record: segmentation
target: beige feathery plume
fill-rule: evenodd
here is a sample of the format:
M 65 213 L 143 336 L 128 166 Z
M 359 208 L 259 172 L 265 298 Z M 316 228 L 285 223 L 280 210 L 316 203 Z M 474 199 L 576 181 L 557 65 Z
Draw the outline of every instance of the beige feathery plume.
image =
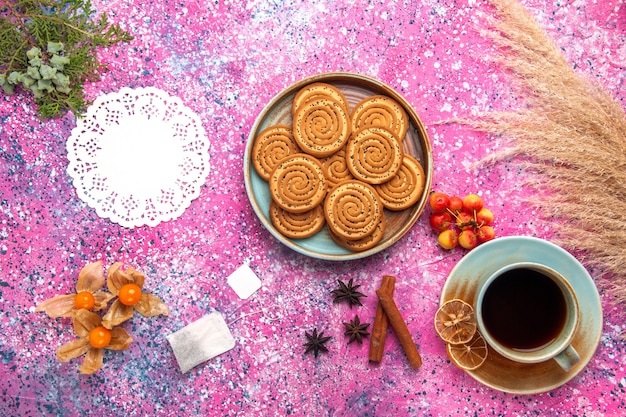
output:
M 506 143 L 503 151 L 489 155 L 486 161 L 496 162 L 512 158 L 519 159 L 535 173 L 537 181 L 528 185 L 536 188 L 538 197 L 533 202 L 550 222 L 556 232 L 553 240 L 565 248 L 574 251 L 584 264 L 595 269 L 598 284 L 611 292 L 619 302 L 626 303 L 626 116 L 620 104 L 598 85 L 576 73 L 569 65 L 559 50 L 525 8 L 515 0 L 490 0 L 496 10 L 490 21 L 490 28 L 482 33 L 494 42 L 500 54 L 495 60 L 511 78 L 516 92 L 524 100 L 523 107 L 513 112 L 491 112 L 472 119 L 455 120 L 478 130 L 501 136 Z

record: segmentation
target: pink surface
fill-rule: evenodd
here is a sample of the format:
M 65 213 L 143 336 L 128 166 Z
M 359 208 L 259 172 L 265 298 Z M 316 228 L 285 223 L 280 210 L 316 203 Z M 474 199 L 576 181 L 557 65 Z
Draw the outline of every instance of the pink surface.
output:
M 388 250 L 363 260 L 338 263 L 313 260 L 284 247 L 261 226 L 247 199 L 243 178 L 243 152 L 253 121 L 270 99 L 294 81 L 323 71 L 349 71 L 372 76 L 395 88 L 412 104 L 428 128 L 434 151 L 434 189 L 456 194 L 478 192 L 496 215 L 498 235 L 552 236 L 550 229 L 523 201 L 525 175 L 515 160 L 476 172 L 469 165 L 498 148 L 501 141 L 457 126 L 435 125 L 437 121 L 480 111 L 515 107 L 505 75 L 483 62 L 490 45 L 477 34 L 491 8 L 479 0 L 261 2 L 94 0 L 94 6 L 135 35 L 133 43 L 101 54 L 111 69 L 100 82 L 87 86 L 90 98 L 125 87 L 155 86 L 175 95 L 200 116 L 211 141 L 211 172 L 201 193 L 180 218 L 151 228 L 126 229 L 99 217 L 78 198 L 68 175 L 65 143 L 76 120 L 70 115 L 55 121 L 39 122 L 29 98 L 17 95 L 0 99 L 0 415 L 259 415 L 400 416 L 549 415 L 607 416 L 626 414 L 625 308 L 612 305 L 608 294 L 601 294 L 605 318 L 600 346 L 588 366 L 567 384 L 548 393 L 532 395 L 505 394 L 482 385 L 451 364 L 431 324 L 446 276 L 465 252 L 439 250 L 424 215 L 406 236 Z M 36 304 L 55 295 L 72 292 L 80 267 L 101 258 L 107 266 L 120 260 L 146 273 L 146 289 L 164 299 L 172 313 L 169 318 L 135 318 L 125 326 L 137 341 L 125 352 L 106 352 L 104 367 L 93 376 L 82 376 L 76 371 L 81 359 L 62 364 L 55 359 L 56 348 L 74 338 L 69 319 L 54 320 L 33 311 Z M 626 65 L 626 7 L 623 0 L 523 2 L 563 50 L 569 61 L 583 74 L 596 79 L 623 103 Z M 384 273 L 397 276 L 396 300 L 423 358 L 423 367 L 411 370 L 394 334 L 388 337 L 385 357 L 379 367 L 367 363 L 367 343 L 347 345 L 341 323 L 358 314 L 363 321 L 372 322 L 376 306 L 375 292 Z M 181 375 L 165 336 L 212 311 L 224 313 L 237 343 L 235 349 Z M 248 263 L 264 283 L 259 293 L 242 302 L 226 283 L 227 276 L 243 263 Z M 330 293 L 339 279 L 359 282 L 368 296 L 358 309 L 332 303 Z M 316 327 L 332 337 L 327 355 L 304 355 L 304 333 Z

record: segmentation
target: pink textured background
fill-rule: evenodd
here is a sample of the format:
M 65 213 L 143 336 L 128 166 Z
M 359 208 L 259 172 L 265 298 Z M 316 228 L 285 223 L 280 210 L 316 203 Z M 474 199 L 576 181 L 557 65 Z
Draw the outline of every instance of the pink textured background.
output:
M 329 71 L 350 71 L 378 78 L 404 95 L 427 125 L 434 150 L 434 188 L 458 195 L 478 191 L 496 215 L 498 235 L 527 235 L 550 238 L 550 229 L 522 202 L 524 174 L 514 161 L 481 171 L 470 170 L 469 165 L 499 147 L 499 140 L 459 127 L 434 125 L 439 119 L 516 106 L 504 75 L 482 61 L 490 46 L 476 34 L 491 9 L 481 0 L 203 1 L 94 0 L 94 6 L 134 34 L 132 43 L 101 54 L 112 70 L 98 83 L 87 86 L 90 97 L 128 87 L 155 86 L 177 96 L 201 117 L 211 142 L 211 173 L 200 195 L 180 218 L 151 228 L 126 229 L 99 217 L 78 198 L 68 175 L 65 143 L 75 122 L 73 115 L 45 123 L 38 120 L 27 96 L 0 97 L 0 416 L 120 415 L 371 416 L 472 416 L 476 415 L 613 416 L 626 414 L 625 313 L 602 294 L 605 319 L 600 346 L 588 366 L 569 383 L 548 393 L 533 395 L 504 394 L 479 384 L 450 363 L 431 323 L 446 276 L 464 252 L 439 250 L 425 216 L 394 247 L 362 261 L 335 263 L 310 259 L 285 248 L 262 227 L 248 203 L 243 180 L 243 154 L 249 131 L 258 113 L 281 89 L 306 76 Z M 72 291 L 80 267 L 99 258 L 107 265 L 120 260 L 146 273 L 148 290 L 162 297 L 173 312 L 169 318 L 134 319 L 125 326 L 137 341 L 125 352 L 107 352 L 103 369 L 92 376 L 78 375 L 79 359 L 63 365 L 55 359 L 55 348 L 73 338 L 69 319 L 53 320 L 32 311 L 35 304 L 55 295 Z M 626 61 L 626 7 L 623 0 L 524 0 L 525 4 L 581 74 L 595 78 L 624 104 Z M 380 367 L 367 364 L 367 345 L 347 344 L 340 324 L 357 314 L 370 323 L 377 305 L 374 293 L 384 273 L 398 276 L 396 298 L 425 362 L 418 370 L 410 369 L 393 333 L 388 339 L 385 359 Z M 183 375 L 164 336 L 216 309 L 228 317 L 237 347 Z M 249 262 L 264 284 L 253 298 L 241 302 L 225 281 L 240 264 Z M 358 310 L 332 303 L 330 294 L 338 279 L 354 278 L 369 296 Z M 304 332 L 315 327 L 332 336 L 329 353 L 316 358 L 303 354 Z

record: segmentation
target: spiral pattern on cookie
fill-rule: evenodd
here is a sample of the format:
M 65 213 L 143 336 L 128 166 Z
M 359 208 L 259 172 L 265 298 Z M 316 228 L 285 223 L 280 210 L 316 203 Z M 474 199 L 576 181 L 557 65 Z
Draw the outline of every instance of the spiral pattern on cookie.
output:
M 346 158 L 346 153 L 344 147 L 342 149 L 331 155 L 321 160 L 323 169 L 329 188 L 332 188 L 340 182 L 347 179 L 352 179 L 353 177 L 347 165 Z
M 370 184 L 380 184 L 389 180 L 395 176 L 402 165 L 403 153 L 400 142 L 394 134 L 386 128 L 376 127 L 363 128 L 352 135 L 347 144 L 346 150 L 348 167 L 355 178 Z
M 345 144 L 351 132 L 351 127 L 347 113 L 343 108 L 341 104 L 336 101 L 328 98 L 308 102 L 298 109 L 295 115 L 293 123 L 294 137 L 298 145 L 304 152 L 317 157 L 325 157 L 330 155 L 342 148 Z
M 320 162 L 315 158 L 309 155 L 303 154 L 295 154 L 284 159 L 277 165 L 269 179 L 269 184 L 270 194 L 278 206 L 288 211 L 295 213 L 301 213 L 312 209 L 322 202 L 327 193 L 326 182 Z
M 349 105 L 343 93 L 337 88 L 332 85 L 325 83 L 318 82 L 307 85 L 297 92 L 293 100 L 292 107 L 292 116 L 295 116 L 298 110 L 303 104 L 320 99 L 329 98 L 339 103 L 347 114 L 349 114 Z
M 385 183 L 374 186 L 380 197 L 383 205 L 388 209 L 395 211 L 403 210 L 415 204 L 421 196 L 424 190 L 425 182 L 425 174 L 421 165 L 415 158 L 405 154 L 401 168 L 395 176 Z
M 329 234 L 334 241 L 339 245 L 350 250 L 360 252 L 370 249 L 376 246 L 383 238 L 386 224 L 384 215 L 377 226 L 371 234 L 361 239 L 351 240 L 343 238 L 329 230 Z
M 267 181 L 270 177 L 271 173 L 279 162 L 286 157 L 301 152 L 294 139 L 291 126 L 285 125 L 274 125 L 265 129 L 258 134 L 255 140 L 252 151 L 253 159 L 253 166 L 260 177 Z
M 351 118 L 353 132 L 365 127 L 384 127 L 392 131 L 400 141 L 403 141 L 407 131 L 409 122 L 405 111 L 399 103 L 390 97 L 382 95 L 376 95 L 364 99 L 355 106 L 352 112 Z
M 327 225 L 332 232 L 345 239 L 354 240 L 362 239 L 372 234 L 383 216 L 383 207 L 374 188 L 368 184 L 355 180 L 347 180 L 340 183 L 328 193 L 324 205 Z
M 325 218 L 322 206 L 321 204 L 310 210 L 300 213 L 293 213 L 281 208 L 272 200 L 270 203 L 270 210 L 269 212 L 272 223 L 279 232 L 287 237 L 295 239 L 300 239 L 309 237 L 320 231 L 325 226 Z

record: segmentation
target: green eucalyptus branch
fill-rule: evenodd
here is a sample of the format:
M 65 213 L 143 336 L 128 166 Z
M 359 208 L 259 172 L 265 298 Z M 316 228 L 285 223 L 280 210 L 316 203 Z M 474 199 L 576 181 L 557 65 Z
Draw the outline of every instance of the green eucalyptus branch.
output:
M 60 117 L 68 111 L 80 116 L 89 104 L 84 95 L 84 83 L 98 81 L 101 73 L 107 69 L 98 59 L 98 49 L 129 41 L 134 38 L 119 26 L 110 24 L 107 15 L 103 13 L 98 16 L 93 8 L 90 0 L 4 0 L 0 7 L 0 86 L 6 94 L 12 94 L 16 91 L 32 93 L 41 118 Z

